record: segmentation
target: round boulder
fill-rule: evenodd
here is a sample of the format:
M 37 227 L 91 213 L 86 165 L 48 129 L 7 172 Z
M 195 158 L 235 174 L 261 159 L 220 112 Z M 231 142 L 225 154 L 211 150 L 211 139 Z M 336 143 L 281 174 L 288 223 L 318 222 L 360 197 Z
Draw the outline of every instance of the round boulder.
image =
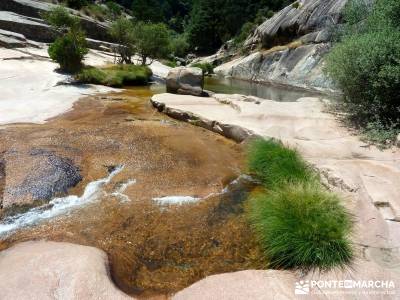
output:
M 193 67 L 178 67 L 170 70 L 166 79 L 167 92 L 177 94 L 199 96 L 203 96 L 204 77 L 201 69 Z

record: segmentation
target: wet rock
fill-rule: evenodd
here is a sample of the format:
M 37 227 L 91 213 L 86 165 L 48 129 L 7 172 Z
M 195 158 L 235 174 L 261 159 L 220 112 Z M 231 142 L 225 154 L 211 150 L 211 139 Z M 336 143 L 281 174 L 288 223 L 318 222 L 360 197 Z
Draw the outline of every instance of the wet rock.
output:
M 98 300 L 105 299 L 132 299 L 117 289 L 109 276 L 107 255 L 99 249 L 66 243 L 46 242 L 25 242 L 17 245 L 0 253 L 0 299 L 40 299 L 44 300 L 51 299 L 94 299 Z
M 201 69 L 192 67 L 179 67 L 170 70 L 166 79 L 167 92 L 177 94 L 187 95 L 202 96 L 203 94 L 204 81 L 204 77 Z
M 7 183 L 4 189 L 3 208 L 5 209 L 10 208 L 15 205 L 32 205 L 37 201 L 42 202 L 46 202 L 57 196 L 64 196 L 68 193 L 68 189 L 77 185 L 82 179 L 79 168 L 68 158 L 60 156 L 50 151 L 43 149 L 34 149 L 26 153 L 22 153 L 18 152 L 6 154 L 5 167 L 7 178 Z

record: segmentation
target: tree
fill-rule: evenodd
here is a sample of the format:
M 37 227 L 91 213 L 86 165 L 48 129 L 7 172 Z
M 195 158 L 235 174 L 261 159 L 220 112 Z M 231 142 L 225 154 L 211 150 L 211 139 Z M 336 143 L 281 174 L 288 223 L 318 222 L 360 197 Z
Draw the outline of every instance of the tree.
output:
M 357 125 L 367 129 L 373 126 L 390 130 L 394 128 L 400 129 L 400 16 L 400 4 L 398 0 L 377 0 L 372 8 L 366 7 L 360 8 L 363 3 L 368 6 L 370 1 L 354 0 L 349 2 L 345 15 L 347 25 L 342 37 L 327 57 L 327 73 L 338 85 L 344 92 L 343 103 L 351 118 Z M 365 16 L 358 14 L 361 9 L 369 13 Z
M 88 51 L 85 34 L 80 28 L 79 19 L 70 15 L 66 8 L 61 7 L 57 7 L 44 15 L 45 19 L 59 35 L 56 39 L 55 42 L 50 45 L 48 51 L 50 58 L 60 64 L 61 69 L 68 72 L 77 72 L 82 66 L 82 62 Z
M 129 20 L 121 17 L 111 24 L 110 31 L 109 29 L 110 34 L 118 45 L 116 50 L 120 56 L 119 63 L 132 63 L 131 59 L 135 52 L 134 45 L 134 27 L 133 23 Z
M 178 57 L 185 57 L 189 49 L 189 45 L 187 41 L 185 36 L 182 34 L 180 35 L 176 35 L 170 39 L 170 46 L 171 54 Z
M 151 23 L 139 22 L 134 26 L 134 39 L 135 47 L 136 51 L 140 58 L 142 65 L 151 64 L 153 59 L 162 58 L 166 57 L 169 53 L 170 48 L 169 47 L 169 31 L 165 24 L 161 23 L 155 24 Z M 150 57 L 150 63 L 147 62 Z

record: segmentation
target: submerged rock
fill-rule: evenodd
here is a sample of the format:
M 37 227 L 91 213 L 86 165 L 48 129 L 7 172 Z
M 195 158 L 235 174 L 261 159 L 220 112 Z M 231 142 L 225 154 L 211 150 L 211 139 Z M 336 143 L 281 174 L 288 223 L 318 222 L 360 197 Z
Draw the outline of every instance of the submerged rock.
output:
M 95 248 L 66 243 L 46 242 L 30 242 L 22 243 L 0 253 L 0 299 L 83 299 L 87 300 L 92 299 L 132 299 L 117 289 L 109 277 L 108 260 L 104 252 Z
M 7 177 L 7 183 L 4 188 L 4 193 L 2 205 L 5 210 L 15 205 L 32 205 L 37 201 L 46 202 L 57 196 L 62 196 L 67 194 L 69 188 L 76 186 L 82 179 L 79 168 L 75 165 L 71 159 L 57 155 L 53 152 L 43 149 L 33 149 L 27 153 L 13 152 L 5 154 L 4 170 Z
M 166 79 L 167 91 L 170 93 L 186 95 L 201 96 L 203 95 L 204 77 L 201 69 L 193 67 L 179 67 L 170 70 Z

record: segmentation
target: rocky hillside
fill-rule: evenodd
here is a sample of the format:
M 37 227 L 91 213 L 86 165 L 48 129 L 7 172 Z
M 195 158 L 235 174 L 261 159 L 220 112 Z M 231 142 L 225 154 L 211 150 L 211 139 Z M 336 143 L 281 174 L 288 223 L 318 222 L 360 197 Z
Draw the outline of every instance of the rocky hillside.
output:
M 0 46 L 9 47 L 21 47 L 28 43 L 27 39 L 38 42 L 50 42 L 54 39 L 55 35 L 51 28 L 43 21 L 42 14 L 52 9 L 55 5 L 47 2 L 36 0 L 0 0 Z M 107 33 L 108 22 L 100 22 L 71 9 L 71 13 L 79 17 L 81 21 L 82 26 L 87 33 L 89 45 L 93 48 L 99 48 L 103 46 L 110 46 L 103 41 L 109 42 L 110 38 Z
M 244 56 L 237 56 L 232 60 L 217 67 L 216 72 L 221 75 L 234 77 L 234 78 L 259 82 L 271 82 L 288 85 L 326 90 L 334 89 L 332 83 L 323 75 L 322 70 L 324 62 L 324 55 L 330 50 L 332 34 L 337 27 L 341 20 L 341 13 L 348 0 L 303 0 L 284 8 L 262 24 L 248 37 L 244 44 L 244 51 L 251 54 Z

